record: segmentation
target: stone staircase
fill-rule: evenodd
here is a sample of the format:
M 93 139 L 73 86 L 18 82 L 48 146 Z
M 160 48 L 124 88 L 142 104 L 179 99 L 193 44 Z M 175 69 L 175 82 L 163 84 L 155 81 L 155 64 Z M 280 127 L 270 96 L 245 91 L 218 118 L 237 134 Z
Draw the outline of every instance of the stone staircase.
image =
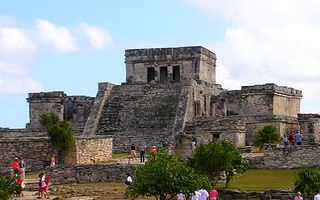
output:
M 182 88 L 181 84 L 164 83 L 162 84 L 130 85 L 114 86 L 104 105 L 97 129 L 97 135 L 109 135 L 113 136 L 113 145 L 116 153 L 121 153 L 116 150 L 128 152 L 127 151 L 131 143 L 135 143 L 137 145 L 144 141 L 149 148 L 151 145 L 162 146 L 161 142 L 170 137 L 174 129 L 176 115 L 180 99 L 180 96 Z

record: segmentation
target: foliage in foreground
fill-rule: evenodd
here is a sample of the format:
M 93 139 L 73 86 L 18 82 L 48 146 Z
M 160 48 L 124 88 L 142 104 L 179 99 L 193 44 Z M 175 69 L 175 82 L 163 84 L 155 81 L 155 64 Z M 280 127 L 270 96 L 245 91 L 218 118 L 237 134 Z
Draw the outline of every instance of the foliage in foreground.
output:
M 67 151 L 71 148 L 74 147 L 75 141 L 74 135 L 68 122 L 64 120 L 61 121 L 57 115 L 53 113 L 48 113 L 46 114 L 42 114 L 40 117 L 40 124 L 44 126 L 47 130 L 50 141 L 52 146 L 58 153 L 60 158 L 63 158 L 60 156 L 64 153 L 63 152 Z
M 271 124 L 264 126 L 263 128 L 259 130 L 257 135 L 256 136 L 254 140 L 254 143 L 256 147 L 259 147 L 260 151 L 263 147 L 263 146 L 265 143 L 274 144 L 279 142 L 281 138 L 280 137 L 277 130 L 277 127 Z
M 303 193 L 306 193 L 310 198 L 311 194 L 315 194 L 320 191 L 320 171 L 319 169 L 315 169 L 307 168 L 302 170 L 298 173 L 298 177 L 295 183 L 295 186 L 294 191 L 299 191 Z
M 14 178 L 9 175 L 0 175 L 0 199 L 2 200 L 6 200 L 10 199 L 13 195 L 17 196 L 21 193 L 22 189 L 15 180 Z
M 249 166 L 247 162 L 243 159 L 240 152 L 232 142 L 228 141 L 222 141 L 220 142 L 213 142 L 197 147 L 192 158 L 190 160 L 190 165 L 194 167 L 199 173 L 203 173 L 206 177 L 207 176 L 210 182 L 213 183 L 218 179 L 221 173 L 225 173 L 226 177 L 226 187 L 229 187 L 230 182 L 236 173 L 243 173 L 247 170 Z
M 177 158 L 176 156 L 169 154 L 169 152 L 162 149 L 158 153 L 154 154 L 149 154 L 147 162 L 142 166 L 138 166 L 135 170 L 133 178 L 133 182 L 128 188 L 126 192 L 127 195 L 132 197 L 145 196 L 149 197 L 154 196 L 158 200 L 162 200 L 173 199 L 179 192 L 183 192 L 185 194 L 189 194 L 197 190 L 202 186 L 208 186 L 207 179 L 203 177 L 198 175 L 192 168 L 188 166 Z

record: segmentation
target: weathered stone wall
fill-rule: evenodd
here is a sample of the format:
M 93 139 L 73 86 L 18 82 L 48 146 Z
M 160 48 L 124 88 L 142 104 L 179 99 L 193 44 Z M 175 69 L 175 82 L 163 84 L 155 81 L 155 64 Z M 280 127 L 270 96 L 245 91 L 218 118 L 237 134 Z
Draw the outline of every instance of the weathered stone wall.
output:
M 16 157 L 21 157 L 25 160 L 28 170 L 35 170 L 44 169 L 49 163 L 50 157 L 53 151 L 51 148 L 47 137 L 33 137 L 35 138 L 29 137 L 31 138 L 22 138 L 6 139 L 2 138 L 0 141 L 0 162 L 1 168 L 7 169 L 10 168 L 12 160 Z
M 298 117 L 301 133 L 303 134 L 303 140 L 304 140 L 311 144 L 320 144 L 320 115 L 318 114 L 299 114 Z
M 0 128 L 0 139 L 9 138 L 15 138 L 32 137 L 45 137 L 47 136 L 47 132 L 43 131 L 35 131 L 28 129 L 14 129 L 4 128 Z
M 68 165 L 58 166 L 53 170 L 51 178 L 51 184 L 67 184 L 74 183 L 95 182 L 123 182 L 126 178 L 126 173 L 132 173 L 134 168 L 137 165 L 115 164 L 90 164 L 86 165 L 80 164 L 82 165 Z
M 258 131 L 266 125 L 273 124 L 278 128 L 279 134 L 281 136 L 286 133 L 290 129 L 299 130 L 299 126 L 298 121 L 294 118 L 287 117 L 271 116 L 268 115 L 264 116 L 239 116 L 217 117 L 213 117 L 197 118 L 190 122 L 186 124 L 185 132 L 188 134 L 197 135 L 197 136 L 201 142 L 205 136 L 210 137 L 203 142 L 214 140 L 213 136 L 216 135 L 219 139 L 223 140 L 227 139 L 233 141 L 238 147 L 242 147 L 246 145 L 253 145 L 254 138 Z M 303 137 L 303 142 L 308 145 L 308 141 Z
M 111 159 L 112 157 L 112 138 L 108 137 L 99 137 L 95 136 L 97 137 L 88 137 L 78 138 L 76 141 L 76 163 L 79 164 L 102 163 L 105 162 Z
M 1 138 L 0 143 L 0 167 L 6 169 L 10 168 L 11 163 L 15 157 L 22 157 L 25 161 L 29 170 L 36 170 L 43 169 L 49 165 L 49 161 L 51 156 L 54 152 L 49 142 L 48 137 L 26 137 L 24 138 Z M 64 161 L 69 164 L 74 163 L 82 164 L 93 163 L 100 163 L 108 161 L 112 156 L 112 138 L 106 137 L 92 137 L 88 138 L 76 138 L 76 148 L 70 150 L 68 154 L 64 154 Z M 56 162 L 59 164 L 59 161 Z
M 221 96 L 227 100 L 228 115 L 239 115 L 243 116 L 264 115 L 275 115 L 282 116 L 297 117 L 297 115 L 300 111 L 300 101 L 302 97 L 301 91 L 291 88 L 282 86 L 278 86 L 274 84 L 263 84 L 265 85 L 242 86 L 241 90 L 231 91 L 227 91 L 223 92 Z
M 160 69 L 162 67 L 167 67 L 168 71 L 167 78 L 169 81 L 172 80 L 173 72 L 173 67 L 179 67 L 179 74 L 181 80 L 177 81 L 187 85 L 193 79 L 199 79 L 205 81 L 209 83 L 215 84 L 216 80 L 216 57 L 214 53 L 202 47 L 196 47 L 167 48 L 134 49 L 125 50 L 126 75 L 127 83 L 148 83 L 148 73 L 147 75 L 148 68 L 153 67 L 155 70 L 155 74 L 154 80 L 157 82 L 161 80 L 160 78 L 161 74 Z
M 81 96 L 67 96 L 64 100 L 64 119 L 70 122 L 72 129 L 76 135 L 78 135 L 82 133 L 86 122 L 90 113 L 92 105 L 93 105 L 94 99 L 93 97 Z
M 59 92 L 47 92 L 33 93 L 29 93 L 29 98 L 28 96 L 27 100 L 29 103 L 30 124 L 29 122 L 28 126 L 30 127 L 27 127 L 37 131 L 38 130 L 43 130 L 43 128 L 40 124 L 39 120 L 41 115 L 47 113 L 55 113 L 61 119 L 63 119 L 64 109 L 64 100 L 66 96 L 67 95 L 63 92 L 57 91 Z
M 250 166 L 254 168 L 269 169 L 290 169 L 294 168 L 315 167 L 320 167 L 319 159 L 318 159 L 320 151 L 320 145 L 296 145 L 286 150 L 282 146 L 276 145 L 265 145 L 264 156 L 260 157 L 248 158 Z
M 236 117 L 235 118 L 225 117 L 218 117 L 220 118 L 212 117 L 208 117 L 204 118 L 198 118 L 190 122 L 186 123 L 185 132 L 186 134 L 196 136 L 198 144 L 204 143 L 204 144 L 217 139 L 222 140 L 229 140 L 235 143 L 236 146 L 241 147 L 245 146 L 245 135 L 246 127 L 244 123 Z
M 268 116 L 259 116 L 243 117 L 241 120 L 246 123 L 246 145 L 253 145 L 253 142 L 255 137 L 259 130 L 260 130 L 265 126 L 271 124 L 277 127 L 278 133 L 281 137 L 282 136 L 287 133 L 288 130 L 299 130 L 299 126 L 298 122 L 295 118 L 285 117 L 274 116 L 270 116 L 266 115 Z
M 113 86 L 110 96 L 106 100 L 97 129 L 97 135 L 108 135 L 113 137 L 113 151 L 118 153 L 129 152 L 130 150 L 130 146 L 133 142 L 138 147 L 140 143 L 144 143 L 149 147 L 153 145 L 160 146 L 172 139 L 176 116 L 182 88 L 181 84 L 169 84 L 165 83 L 161 84 L 131 85 Z
M 114 85 L 115 84 L 113 84 L 106 82 L 102 82 L 98 84 L 98 92 L 95 99 L 90 111 L 90 113 L 88 117 L 82 134 L 87 136 L 90 135 L 94 135 L 96 132 L 99 121 L 99 120 L 101 117 L 103 108 L 107 98 L 108 98 L 112 89 Z
M 223 90 L 220 85 L 216 84 L 209 84 L 205 82 L 197 80 L 193 80 L 190 89 L 192 93 L 190 95 L 190 101 L 187 108 L 188 116 L 188 120 L 186 121 L 191 121 L 193 118 L 198 117 L 202 117 L 211 116 L 213 115 L 211 102 L 211 98 L 212 96 L 216 96 L 222 92 Z

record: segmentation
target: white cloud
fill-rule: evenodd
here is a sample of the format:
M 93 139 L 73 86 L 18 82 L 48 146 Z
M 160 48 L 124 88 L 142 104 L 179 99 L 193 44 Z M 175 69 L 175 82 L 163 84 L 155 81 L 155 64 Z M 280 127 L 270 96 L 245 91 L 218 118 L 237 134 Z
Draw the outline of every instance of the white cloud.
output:
M 34 80 L 30 74 L 30 69 L 25 65 L 32 60 L 37 50 L 37 46 L 31 39 L 29 36 L 28 31 L 21 28 L 15 27 L 6 26 L 5 27 L 6 23 L 2 24 L 0 21 L 0 93 L 18 94 L 25 93 L 30 90 L 35 91 L 42 89 L 41 85 L 38 81 Z
M 106 47 L 113 46 L 113 42 L 111 37 L 108 32 L 107 32 L 101 28 L 91 25 L 84 23 L 80 23 L 79 25 L 80 29 L 88 38 L 92 47 L 96 49 L 100 50 Z
M 40 42 L 41 42 L 46 45 L 59 52 L 65 53 L 74 51 L 78 49 L 78 46 L 75 38 L 71 33 L 67 27 L 63 27 L 63 26 L 58 27 L 54 24 L 46 20 L 42 19 L 37 19 L 36 21 L 37 27 L 36 34 L 37 32 Z
M 267 1 L 253 0 L 226 0 L 222 1 L 214 0 L 184 0 L 197 7 L 201 12 L 213 17 L 223 18 L 227 26 L 225 33 L 224 39 L 218 43 L 214 43 L 210 47 L 217 55 L 218 60 L 221 65 L 227 67 L 229 74 L 223 74 L 223 78 L 219 79 L 220 73 L 217 74 L 219 80 L 222 85 L 232 85 L 234 86 L 252 84 L 260 84 L 273 82 L 279 85 L 286 85 L 303 91 L 302 112 L 304 100 L 309 101 L 313 99 L 320 101 L 320 83 L 319 85 L 320 75 L 320 39 L 320 1 L 314 0 L 310 0 L 307 2 L 299 0 L 271 0 Z
M 31 92 L 43 91 L 43 87 L 40 81 L 35 79 L 32 74 L 32 63 L 42 52 L 48 48 L 56 52 L 63 53 L 70 53 L 81 49 L 77 41 L 82 38 L 78 38 L 75 37 L 70 28 L 63 26 L 58 26 L 44 19 L 37 19 L 35 22 L 35 26 L 31 25 L 27 28 L 23 28 L 16 20 L 9 17 L 0 15 L 0 93 L 19 94 Z M 93 47 L 98 50 L 112 45 L 112 40 L 108 33 L 101 28 L 84 23 L 80 23 L 81 31 L 85 33 Z

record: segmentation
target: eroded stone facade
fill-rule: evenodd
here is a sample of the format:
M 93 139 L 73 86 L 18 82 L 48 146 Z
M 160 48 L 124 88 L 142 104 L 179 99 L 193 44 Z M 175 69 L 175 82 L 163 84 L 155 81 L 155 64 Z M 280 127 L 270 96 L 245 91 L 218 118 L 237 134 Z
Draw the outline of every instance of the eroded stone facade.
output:
M 96 97 L 76 96 L 69 96 L 63 92 L 30 93 L 28 99 L 30 110 L 30 120 L 25 130 L 17 131 L 5 130 L 13 137 L 25 133 L 24 137 L 32 137 L 36 135 L 45 135 L 44 130 L 39 123 L 40 114 L 51 112 L 56 114 L 61 118 L 69 120 L 75 133 L 81 140 L 90 142 L 90 138 L 94 136 L 105 136 L 113 138 L 112 149 L 113 153 L 126 153 L 130 151 L 131 144 L 138 146 L 143 143 L 149 147 L 154 145 L 167 148 L 183 156 L 188 156 L 192 150 L 191 142 L 194 138 L 199 143 L 204 143 L 214 140 L 228 139 L 232 141 L 239 147 L 252 145 L 255 134 L 264 126 L 268 124 L 274 124 L 278 129 L 281 136 L 290 130 L 301 130 L 303 135 L 303 142 L 307 144 L 320 144 L 320 115 L 299 115 L 302 92 L 293 88 L 271 84 L 244 86 L 239 90 L 228 90 L 216 83 L 216 55 L 207 49 L 197 46 L 195 47 L 132 49 L 126 50 L 125 54 L 126 74 L 126 82 L 121 85 L 116 85 L 109 83 L 99 83 L 99 87 Z M 87 154 L 91 156 L 89 151 L 76 154 Z M 0 128 L 0 136 L 7 137 L 2 134 Z M 98 145 L 104 146 L 104 142 Z

